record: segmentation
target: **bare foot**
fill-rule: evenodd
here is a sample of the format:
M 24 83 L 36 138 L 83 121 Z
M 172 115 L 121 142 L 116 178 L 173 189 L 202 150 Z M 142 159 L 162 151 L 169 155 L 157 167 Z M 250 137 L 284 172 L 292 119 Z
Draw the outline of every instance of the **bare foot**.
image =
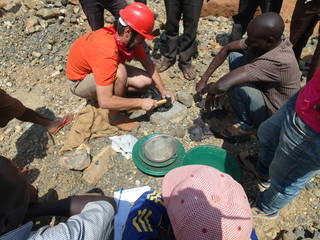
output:
M 48 127 L 48 132 L 53 135 L 57 134 L 63 127 L 71 123 L 74 117 L 74 115 L 73 113 L 65 115 L 63 118 L 58 118 L 54 120 L 53 120 L 52 124 Z

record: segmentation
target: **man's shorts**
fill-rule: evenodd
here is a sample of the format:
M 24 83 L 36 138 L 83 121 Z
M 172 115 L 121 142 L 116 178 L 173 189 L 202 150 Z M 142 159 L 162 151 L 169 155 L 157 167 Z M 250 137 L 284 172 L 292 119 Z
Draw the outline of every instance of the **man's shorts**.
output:
M 90 73 L 82 80 L 71 80 L 70 79 L 71 85 L 70 89 L 73 94 L 79 97 L 87 99 L 97 99 L 96 88 L 96 82 L 94 78 L 94 74 Z M 129 76 L 131 72 L 127 65 L 123 64 L 119 64 L 118 69 L 119 72 L 124 66 Z M 127 78 L 125 85 L 127 88 L 128 86 L 128 80 Z M 117 75 L 118 77 L 118 73 L 117 71 Z
M 73 94 L 79 97 L 87 99 L 95 99 L 97 98 L 96 91 L 96 85 L 93 73 L 89 74 L 82 80 L 71 80 L 71 85 L 70 89 Z
M 5 127 L 9 121 L 15 118 L 22 116 L 25 111 L 26 107 L 17 99 L 12 97 L 5 92 L 4 90 L 0 89 L 0 127 Z

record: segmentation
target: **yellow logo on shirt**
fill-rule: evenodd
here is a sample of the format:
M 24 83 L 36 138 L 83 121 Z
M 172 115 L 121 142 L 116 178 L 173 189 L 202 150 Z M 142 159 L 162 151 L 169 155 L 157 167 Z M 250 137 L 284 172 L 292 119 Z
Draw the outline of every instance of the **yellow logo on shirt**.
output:
M 146 199 L 148 199 L 155 202 L 156 203 L 158 203 L 162 205 L 163 207 L 164 205 L 164 203 L 162 198 L 160 194 L 154 191 L 154 192 L 151 193 L 147 195 Z
M 133 226 L 137 229 L 138 232 L 153 232 L 153 230 L 150 224 L 149 218 L 152 214 L 152 211 L 147 209 L 142 209 L 144 210 L 138 210 L 138 214 L 137 216 L 133 218 L 132 222 Z

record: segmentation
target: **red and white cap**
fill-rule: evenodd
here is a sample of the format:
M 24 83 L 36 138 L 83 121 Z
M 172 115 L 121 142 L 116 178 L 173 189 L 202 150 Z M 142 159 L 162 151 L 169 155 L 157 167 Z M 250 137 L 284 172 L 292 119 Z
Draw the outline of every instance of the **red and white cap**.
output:
M 246 195 L 241 185 L 236 182 L 232 177 L 212 167 L 201 165 L 191 165 L 172 169 L 164 178 L 162 185 L 162 192 L 165 204 L 175 236 L 176 240 L 245 240 L 249 239 L 252 231 L 252 216 L 250 206 Z

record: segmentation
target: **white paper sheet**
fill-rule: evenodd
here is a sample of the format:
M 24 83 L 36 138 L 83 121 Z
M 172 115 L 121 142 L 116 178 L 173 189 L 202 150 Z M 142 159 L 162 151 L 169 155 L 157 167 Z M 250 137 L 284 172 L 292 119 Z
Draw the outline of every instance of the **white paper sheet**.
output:
M 126 159 L 130 159 L 133 147 L 138 140 L 134 136 L 130 135 L 122 135 L 120 136 L 113 136 L 108 138 L 112 140 L 112 147 L 116 152 L 120 152 Z

